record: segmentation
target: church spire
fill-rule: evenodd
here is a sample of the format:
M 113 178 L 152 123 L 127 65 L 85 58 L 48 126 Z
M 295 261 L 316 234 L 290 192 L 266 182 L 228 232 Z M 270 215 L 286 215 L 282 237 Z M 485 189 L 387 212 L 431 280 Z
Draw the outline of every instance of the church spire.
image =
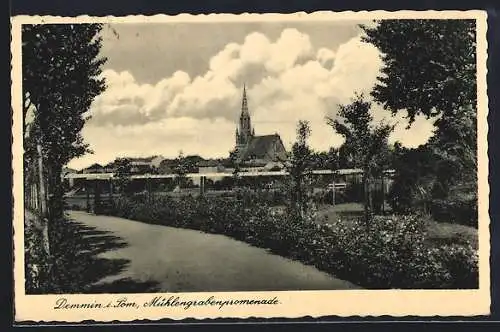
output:
M 246 92 L 246 84 L 244 83 L 243 93 L 242 104 L 242 114 L 248 114 L 248 108 Z
M 255 134 L 252 129 L 250 115 L 248 109 L 248 105 L 246 91 L 246 84 L 244 84 L 241 110 L 241 114 L 239 120 L 239 127 L 236 133 L 236 137 L 237 145 L 246 145 L 251 139 Z

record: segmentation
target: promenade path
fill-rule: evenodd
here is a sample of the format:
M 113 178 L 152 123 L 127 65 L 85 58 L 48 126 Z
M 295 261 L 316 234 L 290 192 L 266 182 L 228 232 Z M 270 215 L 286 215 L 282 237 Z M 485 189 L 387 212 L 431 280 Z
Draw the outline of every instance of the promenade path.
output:
M 359 287 L 347 282 L 336 278 L 313 267 L 272 254 L 265 249 L 253 247 L 225 236 L 204 233 L 199 231 L 148 224 L 115 217 L 98 216 L 78 211 L 68 211 L 69 218 L 86 229 L 83 240 L 97 243 L 106 237 L 120 240 L 122 245 L 109 247 L 105 250 L 100 250 L 96 255 L 99 260 L 125 262 L 122 268 L 95 281 L 93 285 L 106 293 L 107 285 L 113 285 L 112 292 L 143 292 L 147 291 L 170 292 L 233 291 L 325 290 L 354 289 Z M 135 284 L 139 285 L 146 284 L 151 287 L 147 290 L 131 286 Z

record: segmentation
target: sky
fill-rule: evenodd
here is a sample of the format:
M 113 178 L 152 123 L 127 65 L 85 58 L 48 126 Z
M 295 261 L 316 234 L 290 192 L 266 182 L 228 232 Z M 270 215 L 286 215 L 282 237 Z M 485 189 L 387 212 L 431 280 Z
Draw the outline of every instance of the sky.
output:
M 240 112 L 243 83 L 247 86 L 248 105 L 256 135 L 279 133 L 287 149 L 294 143 L 297 121 L 308 120 L 313 131 L 309 140 L 311 148 L 323 152 L 334 146 L 338 147 L 344 141 L 326 122 L 326 117 L 336 118 L 339 104 L 348 104 L 356 92 L 368 95 L 375 83 L 382 64 L 381 55 L 375 47 L 361 41 L 362 32 L 358 25 L 363 21 L 339 21 L 261 22 L 133 23 L 106 24 L 101 33 L 103 41 L 101 54 L 108 59 L 103 68 L 102 76 L 106 79 L 107 89 L 95 99 L 89 111 L 92 118 L 85 124 L 82 135 L 94 153 L 70 161 L 68 167 L 80 169 L 95 163 L 106 163 L 123 156 L 134 157 L 157 155 L 176 157 L 181 150 L 184 155 L 196 154 L 206 158 L 227 157 L 235 142 L 235 131 Z M 401 116 L 393 117 L 379 105 L 373 104 L 373 116 L 375 120 L 398 124 L 390 139 L 411 147 L 426 143 L 434 128 L 429 120 L 420 118 L 407 130 L 407 121 Z

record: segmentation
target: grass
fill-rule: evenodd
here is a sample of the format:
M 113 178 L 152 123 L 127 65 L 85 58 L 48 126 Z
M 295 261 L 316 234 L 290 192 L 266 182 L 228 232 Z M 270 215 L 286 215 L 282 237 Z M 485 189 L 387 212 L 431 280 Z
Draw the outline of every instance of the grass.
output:
M 318 223 L 328 223 L 339 219 L 346 220 L 357 217 L 362 216 L 364 209 L 362 204 L 358 203 L 344 203 L 342 204 L 338 204 L 334 206 L 328 205 L 324 205 L 319 207 L 318 216 Z
M 461 243 L 470 242 L 475 249 L 478 249 L 478 230 L 473 227 L 458 224 L 438 222 L 430 219 L 427 223 L 427 231 L 428 241 L 438 244 L 442 244 Z

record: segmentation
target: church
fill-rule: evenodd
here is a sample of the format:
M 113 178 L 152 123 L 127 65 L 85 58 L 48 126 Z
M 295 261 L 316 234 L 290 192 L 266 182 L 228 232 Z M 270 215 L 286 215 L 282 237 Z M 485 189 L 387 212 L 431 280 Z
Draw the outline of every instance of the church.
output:
M 244 86 L 243 93 L 241 111 L 239 119 L 239 124 L 237 128 L 235 137 L 236 139 L 234 152 L 236 161 L 243 164 L 254 165 L 262 164 L 263 165 L 273 162 L 281 162 L 286 160 L 287 154 L 283 143 L 280 137 L 277 133 L 269 135 L 255 136 L 255 130 L 252 126 L 248 106 L 246 91 L 246 86 Z

